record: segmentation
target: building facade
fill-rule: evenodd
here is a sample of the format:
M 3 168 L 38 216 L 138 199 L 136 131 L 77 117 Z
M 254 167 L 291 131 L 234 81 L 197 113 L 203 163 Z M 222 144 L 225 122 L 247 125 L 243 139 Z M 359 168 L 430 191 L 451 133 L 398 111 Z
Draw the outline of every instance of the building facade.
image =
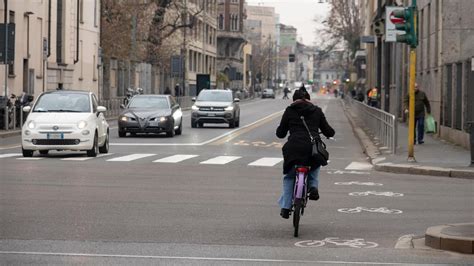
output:
M 100 6 L 98 0 L 51 0 L 47 1 L 27 1 L 8 1 L 8 23 L 15 26 L 15 55 L 14 62 L 8 66 L 8 93 L 18 95 L 24 92 L 35 96 L 44 91 L 59 89 L 70 89 L 91 91 L 97 94 L 99 93 L 99 66 L 100 60 L 99 56 L 100 38 Z M 0 80 L 5 81 L 4 65 L 0 65 Z M 0 21 L 4 21 L 2 4 L 0 11 Z
M 233 89 L 244 89 L 244 59 L 243 48 L 246 43 L 246 40 L 244 34 L 244 20 L 245 16 L 244 5 L 245 0 L 223 0 L 218 2 L 218 13 L 217 50 L 217 67 L 220 72 L 227 76 L 229 81 L 228 84 L 221 84 L 222 88 L 225 87 Z
M 282 79 L 282 83 L 292 86 L 297 79 L 296 57 L 294 62 L 290 62 L 289 59 L 290 54 L 295 55 L 297 51 L 297 29 L 292 26 L 281 24 L 279 25 L 280 31 L 280 46 L 279 50 L 278 63 L 280 72 L 279 75 Z
M 464 147 L 469 147 L 469 129 L 468 122 L 474 120 L 474 92 L 472 62 L 474 55 L 474 31 L 467 25 L 473 25 L 474 2 L 462 0 L 447 1 L 437 0 L 418 0 L 419 19 L 418 28 L 419 43 L 417 49 L 417 65 L 416 80 L 422 90 L 426 93 L 431 104 L 432 113 L 438 125 L 438 136 Z M 404 112 L 405 107 L 403 101 L 408 93 L 409 49 L 406 44 L 385 42 L 385 35 L 383 30 L 374 44 L 366 45 L 367 59 L 367 85 L 381 87 L 381 108 L 396 115 L 402 120 L 406 119 Z M 372 0 L 363 0 L 361 6 L 364 10 L 365 17 L 369 18 L 370 26 L 365 22 L 365 34 L 374 35 L 377 22 L 381 22 L 386 15 L 386 7 L 399 5 L 408 6 L 412 4 L 410 0 L 399 1 L 389 0 L 376 1 Z

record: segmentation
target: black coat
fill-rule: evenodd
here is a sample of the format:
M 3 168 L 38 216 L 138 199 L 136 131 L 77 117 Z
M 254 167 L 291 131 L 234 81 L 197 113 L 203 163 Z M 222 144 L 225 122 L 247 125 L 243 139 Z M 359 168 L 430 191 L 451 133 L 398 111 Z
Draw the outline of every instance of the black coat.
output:
M 318 107 L 307 101 L 301 100 L 296 101 L 286 108 L 276 132 L 277 137 L 281 138 L 285 138 L 289 130 L 290 134 L 288 140 L 282 148 L 284 160 L 283 173 L 286 174 L 296 165 L 302 165 L 314 167 L 320 167 L 311 158 L 312 147 L 309 135 L 300 117 L 304 115 L 306 123 L 314 137 L 318 136 L 319 129 L 325 137 L 333 137 L 335 133 L 334 129 L 329 125 L 322 110 Z

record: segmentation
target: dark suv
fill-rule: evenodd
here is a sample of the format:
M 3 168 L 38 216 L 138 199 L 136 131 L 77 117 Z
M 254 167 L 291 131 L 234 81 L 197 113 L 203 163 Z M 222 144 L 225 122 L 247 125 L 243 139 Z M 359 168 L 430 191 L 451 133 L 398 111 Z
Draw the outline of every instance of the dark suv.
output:
M 237 98 L 233 98 L 231 90 L 202 90 L 199 94 L 197 98 L 193 98 L 194 104 L 192 108 L 191 124 L 192 128 L 203 127 L 203 123 L 228 123 L 230 128 L 239 127 L 240 121 L 240 109 L 239 104 L 240 100 Z

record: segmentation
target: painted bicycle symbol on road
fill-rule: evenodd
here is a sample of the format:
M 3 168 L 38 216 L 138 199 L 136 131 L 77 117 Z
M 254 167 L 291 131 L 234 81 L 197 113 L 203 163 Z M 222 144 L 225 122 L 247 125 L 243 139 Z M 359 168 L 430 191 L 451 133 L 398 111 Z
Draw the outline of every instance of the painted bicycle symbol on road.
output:
M 397 197 L 401 197 L 405 195 L 401 193 L 389 192 L 384 192 L 370 191 L 366 191 L 364 192 L 352 192 L 348 194 L 351 196 L 367 196 L 371 195 L 378 196 Z
M 346 213 L 360 213 L 364 211 L 367 212 L 377 213 L 390 214 L 399 214 L 404 213 L 400 210 L 394 209 L 389 209 L 385 207 L 373 208 L 360 207 L 357 207 L 353 208 L 344 208 L 338 209 L 339 212 Z
M 353 185 L 370 186 L 382 186 L 384 185 L 380 183 L 368 182 L 351 181 L 349 182 L 335 182 L 335 185 Z
M 295 246 L 300 247 L 321 247 L 327 245 L 332 245 L 340 247 L 343 246 L 343 247 L 360 248 L 374 248 L 378 246 L 378 244 L 374 242 L 365 241 L 365 240 L 361 238 L 349 239 L 340 239 L 336 237 L 329 237 L 322 240 L 308 240 L 302 241 L 295 243 Z

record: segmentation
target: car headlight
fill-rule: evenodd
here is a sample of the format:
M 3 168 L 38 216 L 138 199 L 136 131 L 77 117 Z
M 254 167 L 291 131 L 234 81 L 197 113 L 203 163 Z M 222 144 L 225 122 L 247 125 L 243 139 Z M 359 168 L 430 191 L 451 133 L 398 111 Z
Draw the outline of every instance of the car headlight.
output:
M 193 108 L 191 109 L 195 111 L 199 110 L 199 107 L 195 105 L 194 105 L 190 108 Z
M 225 108 L 225 111 L 231 111 L 235 108 L 233 106 L 229 106 Z
M 126 116 L 121 116 L 120 119 L 120 121 L 127 122 L 129 118 Z
M 28 128 L 30 129 L 34 129 L 35 127 L 36 126 L 34 121 L 30 121 L 28 124 Z
M 159 120 L 161 122 L 165 122 L 167 119 L 167 117 L 160 117 Z
M 83 129 L 87 126 L 87 122 L 85 121 L 80 121 L 77 125 L 77 126 L 79 129 Z

